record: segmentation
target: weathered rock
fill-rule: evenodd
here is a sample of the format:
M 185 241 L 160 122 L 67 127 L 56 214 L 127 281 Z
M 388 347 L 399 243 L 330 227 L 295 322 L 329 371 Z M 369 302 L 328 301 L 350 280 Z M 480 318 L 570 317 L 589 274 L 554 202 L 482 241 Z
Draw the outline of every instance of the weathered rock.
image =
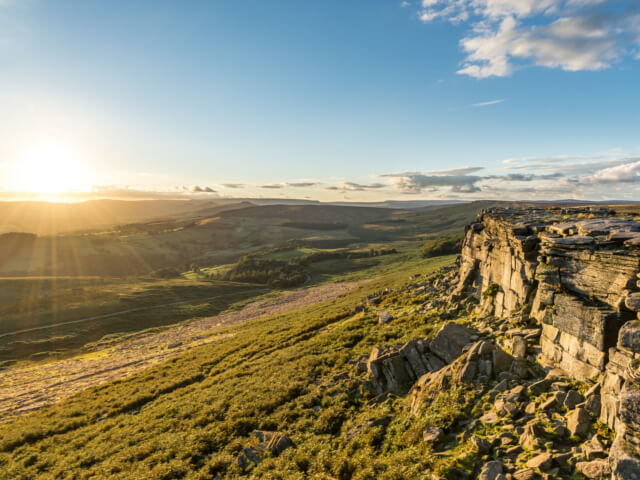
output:
M 438 427 L 428 426 L 423 432 L 423 441 L 427 443 L 437 443 L 444 435 L 444 430 Z
M 502 475 L 503 469 L 502 463 L 498 461 L 491 461 L 484 464 L 482 468 L 478 477 L 478 480 L 496 480 L 501 473 Z
M 585 401 L 584 397 L 574 390 L 569 390 L 564 398 L 563 404 L 567 409 L 572 410 L 577 406 Z
M 380 324 L 384 324 L 389 323 L 392 319 L 393 321 L 393 315 L 391 315 L 388 311 L 384 310 L 380 310 L 377 312 L 378 316 L 378 320 Z
M 466 327 L 462 325 L 454 323 L 446 323 L 439 331 L 429 345 L 431 351 L 447 363 L 451 363 L 462 354 L 463 347 L 471 342 L 471 337 L 474 333 Z
M 537 448 L 540 442 L 538 438 L 544 434 L 544 429 L 534 420 L 525 425 L 523 434 L 520 437 L 519 443 L 523 448 L 527 450 L 531 450 Z
M 514 336 L 512 342 L 512 355 L 516 358 L 525 358 L 527 351 L 527 345 L 525 339 L 521 336 Z
M 366 390 L 378 395 L 387 392 L 405 393 L 418 378 L 428 372 L 437 370 L 443 367 L 444 363 L 427 349 L 427 340 L 421 339 L 414 339 L 402 345 L 379 347 L 373 349 L 366 363 L 366 368 L 368 375 L 364 386 Z
M 538 476 L 537 475 L 536 471 L 532 468 L 525 468 L 527 469 L 522 469 L 517 471 L 513 474 L 513 478 L 516 480 L 530 480 L 534 479 Z
M 579 407 L 570 412 L 567 416 L 567 428 L 572 436 L 573 435 L 584 437 L 588 432 L 591 426 L 591 418 L 587 412 L 584 408 Z
M 547 379 L 542 379 L 528 386 L 528 390 L 531 394 L 536 396 L 541 394 L 547 391 L 551 384 L 551 380 Z
M 417 413 L 434 398 L 436 394 L 453 386 L 477 383 L 481 381 L 487 381 L 499 371 L 506 366 L 505 356 L 511 358 L 508 354 L 492 344 L 484 341 L 478 341 L 469 350 L 452 363 L 437 371 L 425 374 L 416 382 L 411 390 L 411 411 Z
M 542 471 L 546 471 L 552 468 L 553 463 L 551 454 L 547 452 L 535 456 L 528 461 L 526 465 L 530 468 L 538 469 Z
M 614 441 L 610 450 L 609 461 L 612 471 L 612 479 L 617 480 L 640 480 L 640 461 L 637 455 L 634 455 L 627 445 L 622 435 L 619 434 Z
M 470 438 L 471 443 L 475 446 L 479 453 L 484 454 L 484 453 L 488 453 L 491 449 L 491 444 L 485 439 L 475 435 Z
M 451 299 L 471 295 L 480 302 L 477 311 L 483 317 L 492 316 L 481 330 L 482 335 L 498 334 L 514 358 L 506 357 L 500 349 L 488 363 L 464 355 L 437 375 L 429 372 L 429 389 L 497 377 L 508 382 L 534 374 L 537 370 L 531 363 L 538 360 L 543 366 L 564 372 L 565 379 L 549 377 L 528 387 L 528 394 L 537 397 L 550 390 L 553 396 L 542 402 L 538 398 L 539 416 L 555 440 L 565 434 L 563 422 L 558 419 L 558 410 L 565 407 L 571 411 L 566 417 L 568 434 L 591 438 L 574 459 L 592 459 L 606 452 L 606 444 L 589 435 L 593 414 L 617 432 L 610 456 L 613 478 L 634 478 L 640 454 L 640 224 L 626 214 L 617 215 L 608 208 L 594 207 L 496 208 L 482 212 L 477 223 L 467 228 L 461 255 L 459 281 Z M 483 423 L 506 422 L 498 416 L 509 414 L 511 404 L 523 410 L 527 416 L 519 426 L 520 442 L 531 448 L 544 445 L 547 450 L 554 444 L 531 431 L 533 427 L 521 426 L 535 413 L 536 403 L 519 404 L 527 398 L 507 398 L 507 386 L 503 385 L 490 392 L 495 407 L 481 418 Z M 572 379 L 593 382 L 597 385 L 582 396 L 570 388 Z M 522 334 L 529 324 L 528 312 L 533 320 L 541 323 L 541 333 Z M 527 470 L 513 473 L 513 478 L 527 478 Z M 598 463 L 582 462 L 585 469 L 596 469 Z M 558 474 L 550 467 L 545 474 L 550 479 Z
M 597 435 L 590 440 L 582 445 L 582 450 L 585 456 L 586 460 L 593 460 L 599 458 L 605 457 L 607 453 L 606 449 L 600 440 Z
M 633 320 L 635 321 L 630 321 L 624 324 L 620 330 L 618 338 L 618 348 L 624 349 L 633 354 L 640 354 L 640 320 Z M 638 297 L 640 300 L 640 293 L 638 293 Z
M 607 461 L 596 460 L 598 461 L 580 462 L 576 464 L 576 469 L 586 477 L 590 479 L 602 479 L 607 477 L 611 475 L 611 469 Z

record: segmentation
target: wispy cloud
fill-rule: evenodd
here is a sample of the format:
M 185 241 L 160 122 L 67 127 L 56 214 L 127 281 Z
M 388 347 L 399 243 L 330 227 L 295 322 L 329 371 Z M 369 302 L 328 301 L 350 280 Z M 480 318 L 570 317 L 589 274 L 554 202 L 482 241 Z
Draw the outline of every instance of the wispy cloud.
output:
M 469 105 L 472 107 L 482 107 L 499 104 L 504 102 L 504 99 L 496 99 L 498 100 L 494 100 L 476 103 Z
M 286 186 L 290 187 L 299 188 L 304 188 L 317 186 L 320 182 L 288 182 L 287 181 Z

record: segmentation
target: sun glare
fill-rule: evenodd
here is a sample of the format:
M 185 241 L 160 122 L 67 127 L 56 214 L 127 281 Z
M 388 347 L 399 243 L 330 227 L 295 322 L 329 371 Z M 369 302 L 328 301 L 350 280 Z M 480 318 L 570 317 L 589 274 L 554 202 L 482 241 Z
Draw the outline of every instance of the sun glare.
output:
M 77 158 L 72 150 L 66 146 L 54 143 L 39 143 L 27 149 L 21 159 L 15 164 L 14 173 L 14 187 L 19 191 L 33 193 L 51 194 L 55 195 L 78 191 L 87 191 L 91 186 L 90 174 L 86 166 Z

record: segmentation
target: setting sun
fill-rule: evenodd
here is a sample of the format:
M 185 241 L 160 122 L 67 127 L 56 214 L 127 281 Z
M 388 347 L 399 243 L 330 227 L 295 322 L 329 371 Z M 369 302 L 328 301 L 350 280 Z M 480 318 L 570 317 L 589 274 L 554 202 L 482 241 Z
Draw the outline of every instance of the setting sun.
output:
M 74 191 L 88 190 L 91 186 L 90 173 L 86 165 L 78 159 L 72 149 L 64 145 L 48 142 L 36 143 L 26 150 L 21 160 L 18 161 L 14 167 L 14 186 L 18 191 L 51 194 L 59 194 Z

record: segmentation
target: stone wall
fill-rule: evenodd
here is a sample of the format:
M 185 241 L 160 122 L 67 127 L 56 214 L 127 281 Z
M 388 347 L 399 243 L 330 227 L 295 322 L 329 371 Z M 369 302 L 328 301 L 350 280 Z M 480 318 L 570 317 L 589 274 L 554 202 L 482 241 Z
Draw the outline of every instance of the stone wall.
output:
M 601 389 L 601 419 L 618 433 L 610 459 L 615 478 L 640 478 L 637 459 L 640 454 L 640 347 L 640 289 L 638 282 L 640 270 L 640 224 L 629 216 L 617 215 L 607 209 L 571 208 L 494 209 L 481 213 L 477 222 L 467 228 L 461 258 L 460 280 L 453 298 L 471 295 L 481 300 L 479 314 L 505 318 L 517 311 L 528 311 L 542 326 L 540 363 L 545 366 L 562 369 L 574 378 L 599 385 Z

